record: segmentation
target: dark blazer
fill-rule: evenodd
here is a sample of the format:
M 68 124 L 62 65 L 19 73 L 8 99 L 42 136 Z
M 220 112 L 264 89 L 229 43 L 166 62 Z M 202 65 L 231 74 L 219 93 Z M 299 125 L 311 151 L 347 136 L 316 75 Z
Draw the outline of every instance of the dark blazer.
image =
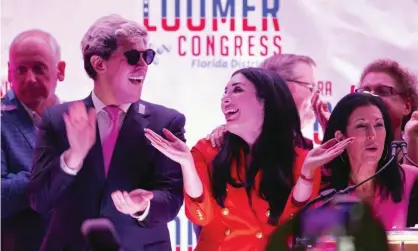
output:
M 156 250 L 160 251 L 171 250 L 171 244 L 167 223 L 174 219 L 178 213 L 183 203 L 183 192 L 181 166 L 163 155 L 151 145 L 144 135 L 144 128 L 149 128 L 162 135 L 162 129 L 166 128 L 185 141 L 184 134 L 185 117 L 177 111 L 158 105 L 141 101 L 131 105 L 126 115 L 116 144 L 107 179 L 105 177 L 101 142 L 98 127 L 96 142 L 88 154 L 81 169 L 75 177 L 62 171 L 60 164 L 60 155 L 69 148 L 64 122 L 61 115 L 68 110 L 68 103 L 53 107 L 44 113 L 35 148 L 34 166 L 29 187 L 30 199 L 32 207 L 39 212 L 51 212 L 50 224 L 40 251 L 76 251 L 89 250 L 80 230 L 83 221 L 89 218 L 103 217 L 112 221 L 123 245 L 124 251 L 143 251 Z M 149 214 L 143 222 L 117 211 L 111 198 L 111 193 L 117 190 L 131 191 L 138 188 L 153 191 L 154 197 L 151 202 Z M 90 96 L 83 101 L 88 108 L 94 107 Z
M 41 215 L 30 208 L 27 192 L 33 160 L 33 152 L 36 136 L 36 128 L 31 118 L 12 91 L 9 91 L 1 101 L 1 207 L 1 250 L 14 251 L 38 251 L 44 234 L 44 221 Z

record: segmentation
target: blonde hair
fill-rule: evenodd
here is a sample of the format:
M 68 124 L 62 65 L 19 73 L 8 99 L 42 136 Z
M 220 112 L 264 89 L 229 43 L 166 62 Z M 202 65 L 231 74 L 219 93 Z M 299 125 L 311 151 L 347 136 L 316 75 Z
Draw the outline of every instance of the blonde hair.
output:
M 96 79 L 97 74 L 90 62 L 91 57 L 95 55 L 99 56 L 105 60 L 109 59 L 113 52 L 116 51 L 119 45 L 124 42 L 133 42 L 135 38 L 143 38 L 146 45 L 147 42 L 148 33 L 145 27 L 134 21 L 123 18 L 122 16 L 113 14 L 99 18 L 86 32 L 81 42 L 81 46 L 83 57 L 85 70 L 89 77 L 93 79 Z
M 316 65 L 313 59 L 307 56 L 302 55 L 290 54 L 276 54 L 266 59 L 265 61 L 261 63 L 260 68 L 271 70 L 276 72 L 285 80 L 290 80 L 298 78 L 298 76 L 295 76 L 294 70 L 295 66 L 299 63 L 305 63 L 313 66 L 317 66 Z
M 39 37 L 43 39 L 46 39 L 49 43 L 53 52 L 54 52 L 56 59 L 59 60 L 61 59 L 61 50 L 59 45 L 56 39 L 49 33 L 45 31 L 38 29 L 31 29 L 22 32 L 17 35 L 12 41 L 10 47 L 10 51 L 12 50 L 13 46 L 28 37 Z

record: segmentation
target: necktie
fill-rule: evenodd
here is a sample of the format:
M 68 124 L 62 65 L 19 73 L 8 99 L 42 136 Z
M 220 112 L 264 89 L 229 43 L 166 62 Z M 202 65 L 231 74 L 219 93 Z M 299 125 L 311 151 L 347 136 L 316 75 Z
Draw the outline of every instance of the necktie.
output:
M 104 140 L 102 145 L 103 151 L 105 172 L 105 176 L 108 176 L 107 175 L 109 168 L 115 145 L 119 132 L 119 126 L 118 121 L 120 109 L 116 106 L 108 106 L 103 109 L 108 113 L 110 120 L 110 130 L 108 134 Z

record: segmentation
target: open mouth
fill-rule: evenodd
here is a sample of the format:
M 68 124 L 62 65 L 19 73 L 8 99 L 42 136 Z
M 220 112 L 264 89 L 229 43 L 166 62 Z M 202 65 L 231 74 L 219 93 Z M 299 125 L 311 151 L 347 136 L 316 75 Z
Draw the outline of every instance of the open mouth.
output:
M 224 114 L 227 121 L 229 121 L 235 118 L 239 111 L 238 109 L 229 109 L 225 111 Z
M 128 79 L 129 79 L 131 83 L 136 84 L 141 84 L 144 78 L 143 76 L 138 76 L 136 77 L 128 77 Z
M 377 147 L 367 147 L 365 150 L 375 152 L 373 151 L 377 151 Z

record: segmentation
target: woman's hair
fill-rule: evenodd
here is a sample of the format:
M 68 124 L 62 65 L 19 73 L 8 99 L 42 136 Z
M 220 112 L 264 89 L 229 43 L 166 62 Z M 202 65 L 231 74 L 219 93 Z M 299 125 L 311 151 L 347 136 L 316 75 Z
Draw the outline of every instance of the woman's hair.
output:
M 335 137 L 335 132 L 340 131 L 345 135 L 350 115 L 354 112 L 355 109 L 366 106 L 376 106 L 382 114 L 386 131 L 386 135 L 383 152 L 378 164 L 377 170 L 381 169 L 386 164 L 390 158 L 391 148 L 391 143 L 393 139 L 393 135 L 389 116 L 385 106 L 380 98 L 366 93 L 352 93 L 347 95 L 338 102 L 331 115 L 324 134 L 323 143 Z M 387 198 L 391 195 L 393 202 L 398 202 L 402 199 L 403 189 L 404 173 L 402 169 L 398 167 L 397 160 L 396 158 L 385 170 L 376 177 L 376 181 L 377 187 L 383 198 Z M 324 166 L 331 171 L 330 186 L 338 190 L 343 189 L 348 186 L 350 177 L 351 169 L 346 150 L 341 155 L 326 165 Z
M 231 75 L 242 74 L 255 86 L 257 98 L 264 103 L 264 114 L 262 130 L 250 153 L 248 144 L 240 137 L 229 132 L 225 134 L 223 146 L 213 161 L 213 169 L 211 173 L 213 195 L 219 205 L 224 208 L 224 202 L 227 195 L 227 184 L 237 187 L 245 187 L 249 200 L 251 204 L 251 190 L 255 188 L 255 177 L 259 171 L 261 175 L 261 181 L 259 186 L 259 195 L 270 204 L 270 221 L 274 225 L 283 210 L 293 186 L 293 166 L 296 155 L 295 148 L 295 139 L 303 139 L 298 112 L 290 91 L 282 78 L 276 72 L 255 68 L 245 68 L 237 71 Z M 244 166 L 245 170 L 235 170 L 237 172 L 245 173 L 245 177 L 234 179 L 232 166 L 235 162 L 237 167 Z M 251 162 L 247 167 L 245 159 L 247 155 L 251 155 Z

